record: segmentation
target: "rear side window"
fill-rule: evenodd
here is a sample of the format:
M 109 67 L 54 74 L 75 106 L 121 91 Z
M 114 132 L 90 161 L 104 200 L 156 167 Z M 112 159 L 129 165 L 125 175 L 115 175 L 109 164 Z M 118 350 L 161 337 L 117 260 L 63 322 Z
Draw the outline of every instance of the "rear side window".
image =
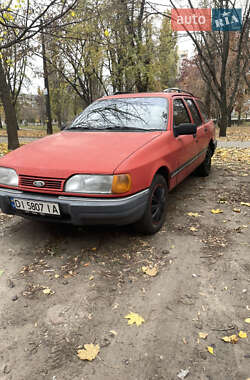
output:
M 202 124 L 202 120 L 199 113 L 197 108 L 193 100 L 189 98 L 185 100 L 191 113 L 194 123 L 197 127 L 201 125 Z
M 174 99 L 173 104 L 173 125 L 176 126 L 177 126 L 183 123 L 190 123 L 190 118 L 188 114 L 187 110 L 182 100 L 183 99 Z
M 196 104 L 197 103 L 202 116 L 205 122 L 208 122 L 210 120 L 206 111 L 205 105 L 199 100 L 196 100 Z

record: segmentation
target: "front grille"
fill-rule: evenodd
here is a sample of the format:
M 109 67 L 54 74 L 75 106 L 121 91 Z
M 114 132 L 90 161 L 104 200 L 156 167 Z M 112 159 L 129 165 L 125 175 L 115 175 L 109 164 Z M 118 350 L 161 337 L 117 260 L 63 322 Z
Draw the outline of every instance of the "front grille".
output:
M 63 187 L 64 181 L 63 179 L 55 179 L 49 178 L 37 177 L 25 176 L 21 175 L 20 177 L 19 175 L 19 185 L 22 187 L 39 190 L 37 189 L 44 190 L 52 190 L 63 191 Z M 46 184 L 42 187 L 38 187 L 34 185 L 34 181 L 42 181 Z

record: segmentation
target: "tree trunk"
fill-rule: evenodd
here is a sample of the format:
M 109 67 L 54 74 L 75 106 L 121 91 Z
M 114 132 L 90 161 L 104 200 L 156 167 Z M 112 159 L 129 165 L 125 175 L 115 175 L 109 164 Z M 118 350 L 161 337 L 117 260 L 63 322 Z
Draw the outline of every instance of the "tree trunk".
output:
M 62 123 L 61 112 L 59 112 L 61 111 L 57 112 L 57 117 L 58 127 L 60 131 L 62 128 Z
M 209 86 L 206 86 L 205 101 L 206 111 L 209 118 L 210 118 L 211 114 L 211 92 Z
M 219 122 L 219 126 L 220 130 L 219 135 L 221 137 L 226 137 L 226 133 L 228 125 L 228 115 L 226 106 L 221 106 L 221 113 Z
M 19 147 L 18 135 L 17 131 L 18 127 L 18 125 L 15 109 L 11 99 L 10 89 L 7 83 L 5 73 L 2 64 L 1 59 L 0 62 L 0 95 L 3 105 L 5 114 L 7 131 L 8 137 L 8 148 L 9 150 L 13 150 Z
M 228 112 L 228 122 L 227 129 L 229 126 L 230 128 L 232 123 L 231 118 L 231 113 L 233 112 L 229 111 Z
M 50 95 L 49 82 L 47 64 L 46 51 L 45 40 L 43 30 L 41 35 L 42 37 L 42 47 L 43 65 L 45 93 L 46 103 L 47 124 L 47 134 L 53 134 L 52 122 L 51 111 Z
M 1 114 L 0 116 L 0 129 L 4 128 L 3 127 L 1 118 Z
M 238 125 L 239 126 L 241 122 L 241 107 L 238 112 L 237 126 Z

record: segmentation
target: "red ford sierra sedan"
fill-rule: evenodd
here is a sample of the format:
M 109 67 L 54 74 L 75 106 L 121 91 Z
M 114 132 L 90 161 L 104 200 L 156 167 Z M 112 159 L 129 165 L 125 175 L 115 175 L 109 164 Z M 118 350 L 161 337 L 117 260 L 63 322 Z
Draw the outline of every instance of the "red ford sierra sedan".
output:
M 44 221 L 52 221 L 82 225 L 104 224 L 117 225 L 134 224 L 139 231 L 148 234 L 156 233 L 164 223 L 167 205 L 167 194 L 193 171 L 202 176 L 210 175 L 211 159 L 216 147 L 214 123 L 207 117 L 205 108 L 201 101 L 190 93 L 175 88 L 155 93 L 117 94 L 101 98 L 90 105 L 74 120 L 72 124 L 61 132 L 32 142 L 8 154 L 0 159 L 0 207 L 4 213 L 17 215 Z

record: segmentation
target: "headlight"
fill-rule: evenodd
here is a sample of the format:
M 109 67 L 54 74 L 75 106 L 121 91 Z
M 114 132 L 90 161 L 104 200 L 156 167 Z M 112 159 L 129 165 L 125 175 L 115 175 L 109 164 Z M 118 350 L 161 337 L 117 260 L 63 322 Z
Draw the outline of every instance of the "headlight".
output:
M 124 193 L 130 190 L 131 184 L 131 180 L 130 176 L 125 174 L 121 175 L 82 175 L 73 175 L 70 179 L 66 181 L 65 188 L 65 192 L 75 193 L 96 194 L 110 194 L 114 193 L 117 194 Z
M 0 185 L 6 185 L 13 186 L 17 187 L 18 185 L 18 176 L 15 170 L 8 168 L 0 167 Z

